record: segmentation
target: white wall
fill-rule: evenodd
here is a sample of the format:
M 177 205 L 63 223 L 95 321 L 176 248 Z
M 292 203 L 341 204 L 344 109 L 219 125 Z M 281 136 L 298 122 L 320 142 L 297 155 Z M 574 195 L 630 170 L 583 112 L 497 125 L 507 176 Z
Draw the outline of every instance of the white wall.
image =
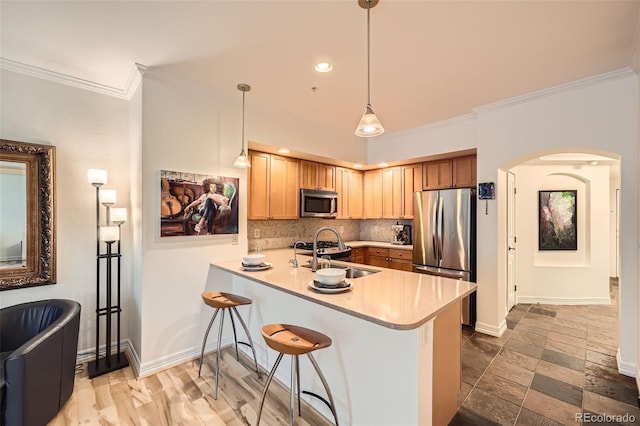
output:
M 620 349 L 622 362 L 631 366 L 636 366 L 638 342 L 638 191 L 638 77 L 629 70 L 579 82 L 519 99 L 478 109 L 475 120 L 450 121 L 445 127 L 428 126 L 398 135 L 384 135 L 369 143 L 368 155 L 371 163 L 383 158 L 387 161 L 401 160 L 409 152 L 414 157 L 477 147 L 477 182 L 496 182 L 496 200 L 489 203 L 489 212 L 485 215 L 483 203 L 479 203 L 477 236 L 480 246 L 478 253 L 478 328 L 485 332 L 499 334 L 505 329 L 506 279 L 506 198 L 504 192 L 506 185 L 506 170 L 532 157 L 535 152 L 612 152 L 621 156 L 621 260 L 622 268 L 620 282 Z
M 542 165 L 524 165 L 510 169 L 516 174 L 517 192 L 516 226 L 517 244 L 517 303 L 583 304 L 600 303 L 609 303 L 609 204 L 602 201 L 609 200 L 609 165 L 590 166 L 558 165 L 554 166 Z M 545 251 L 538 250 L 538 190 L 566 190 L 577 189 L 577 250 Z
M 109 182 L 106 187 L 117 190 L 118 206 L 128 207 L 129 189 L 129 162 L 127 125 L 128 101 L 0 69 L 0 102 L 3 106 L 0 117 L 0 136 L 5 139 L 56 146 L 56 170 L 57 284 L 5 291 L 0 298 L 0 307 L 31 301 L 52 298 L 66 298 L 78 301 L 82 306 L 79 348 L 81 352 L 95 346 L 95 299 L 96 289 L 95 266 L 95 189 L 87 183 L 87 168 L 107 169 Z M 128 225 L 123 226 L 124 237 L 123 278 L 123 319 L 127 324 L 131 264 Z M 127 338 L 127 332 L 123 328 L 123 338 Z
M 133 320 L 140 329 L 140 343 L 136 336 L 133 346 L 140 363 L 139 370 L 143 375 L 199 355 L 202 333 L 202 322 L 207 320 L 211 310 L 201 302 L 200 295 L 208 283 L 209 264 L 213 261 L 238 258 L 247 252 L 247 171 L 231 167 L 240 150 L 241 140 L 242 98 L 225 99 L 205 89 L 178 81 L 157 71 L 152 70 L 143 77 L 141 92 L 142 125 L 141 162 L 141 184 L 131 192 L 141 194 L 141 240 L 135 240 L 136 252 L 140 254 L 139 271 L 134 271 L 136 311 L 137 318 Z M 236 244 L 230 236 L 218 235 L 212 236 L 159 238 L 159 173 L 161 169 L 236 177 L 240 178 L 239 199 L 239 236 Z M 272 112 L 266 114 L 249 107 L 251 100 L 251 91 L 246 94 L 246 139 L 266 144 L 341 158 L 345 155 L 354 156 L 364 161 L 364 144 L 349 145 L 353 135 L 347 135 L 348 141 L 340 140 L 331 129 L 324 129 Z M 215 288 L 216 283 L 209 283 L 210 288 Z

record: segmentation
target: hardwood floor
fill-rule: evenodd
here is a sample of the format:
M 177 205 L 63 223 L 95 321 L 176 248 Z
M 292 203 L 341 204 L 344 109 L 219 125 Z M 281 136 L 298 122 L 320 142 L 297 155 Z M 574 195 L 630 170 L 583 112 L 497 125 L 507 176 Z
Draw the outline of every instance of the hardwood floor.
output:
M 206 356 L 202 371 L 202 377 L 198 378 L 198 360 L 191 361 L 138 380 L 130 367 L 91 379 L 87 377 L 86 364 L 76 377 L 74 393 L 50 426 L 75 425 L 230 425 L 255 425 L 259 403 L 267 372 L 262 371 L 260 380 L 252 366 L 252 361 L 241 353 L 239 363 L 235 358 L 235 352 L 231 346 L 222 350 L 219 392 L 217 401 L 213 398 L 215 382 L 215 352 Z M 289 391 L 274 379 L 269 389 L 262 415 L 261 425 L 289 425 Z M 298 425 L 306 426 L 332 425 L 305 402 L 307 396 L 303 395 L 302 417 L 298 417 Z M 301 368 L 307 367 L 301 360 Z M 284 361 L 280 368 L 285 368 Z
M 617 415 L 616 422 L 595 424 L 639 424 L 638 392 L 634 379 L 618 374 L 616 360 L 618 314 L 617 281 L 612 279 L 611 289 L 612 304 L 607 306 L 516 305 L 507 317 L 508 330 L 500 339 L 465 328 L 462 341 L 462 385 L 459 397 L 459 411 L 449 425 L 541 425 L 580 424 L 575 415 Z M 89 380 L 85 368 L 77 376 L 73 396 L 50 425 L 255 425 L 259 401 L 267 373 L 263 372 L 260 381 L 252 367 L 252 361 L 241 353 L 239 363 L 235 358 L 233 348 L 229 347 L 222 350 L 221 376 L 218 400 L 213 399 L 215 352 L 206 356 L 201 378 L 197 377 L 198 361 L 192 361 L 139 380 L 134 377 L 132 370 L 128 368 Z M 289 425 L 289 390 L 274 380 L 267 396 L 261 424 L 266 426 Z M 302 417 L 298 417 L 298 425 L 329 425 L 333 424 L 303 402 Z

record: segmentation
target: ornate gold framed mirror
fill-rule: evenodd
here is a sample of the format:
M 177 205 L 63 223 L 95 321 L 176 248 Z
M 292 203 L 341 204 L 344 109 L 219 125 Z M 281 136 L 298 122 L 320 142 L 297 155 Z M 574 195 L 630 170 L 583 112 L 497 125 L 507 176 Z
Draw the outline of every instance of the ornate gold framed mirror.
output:
M 0 291 L 56 283 L 55 201 L 55 147 L 0 139 Z

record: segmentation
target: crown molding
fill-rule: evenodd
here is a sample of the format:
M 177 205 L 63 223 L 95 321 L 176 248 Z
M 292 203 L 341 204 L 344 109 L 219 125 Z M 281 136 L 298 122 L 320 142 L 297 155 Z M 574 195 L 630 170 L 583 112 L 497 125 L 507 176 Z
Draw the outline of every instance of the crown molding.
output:
M 587 87 L 626 77 L 634 74 L 634 72 L 629 66 L 621 69 L 593 76 L 537 91 L 478 107 L 472 108 L 474 114 L 489 112 L 516 105 L 547 97 L 575 89 Z
M 134 65 L 126 83 L 125 89 L 121 89 L 89 81 L 64 74 L 25 64 L 4 58 L 0 58 L 0 69 L 6 70 L 70 86 L 122 99 L 130 100 L 141 81 L 142 74 L 138 64 Z

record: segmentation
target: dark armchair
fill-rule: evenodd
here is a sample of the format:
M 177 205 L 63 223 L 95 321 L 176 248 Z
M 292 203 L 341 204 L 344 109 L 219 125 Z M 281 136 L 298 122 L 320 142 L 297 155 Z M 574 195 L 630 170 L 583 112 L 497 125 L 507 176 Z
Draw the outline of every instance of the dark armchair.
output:
M 0 424 L 7 426 L 34 426 L 45 425 L 54 418 L 73 393 L 78 338 L 81 307 L 79 303 L 69 300 L 44 300 L 20 304 L 0 309 L 0 399 L 1 409 Z

